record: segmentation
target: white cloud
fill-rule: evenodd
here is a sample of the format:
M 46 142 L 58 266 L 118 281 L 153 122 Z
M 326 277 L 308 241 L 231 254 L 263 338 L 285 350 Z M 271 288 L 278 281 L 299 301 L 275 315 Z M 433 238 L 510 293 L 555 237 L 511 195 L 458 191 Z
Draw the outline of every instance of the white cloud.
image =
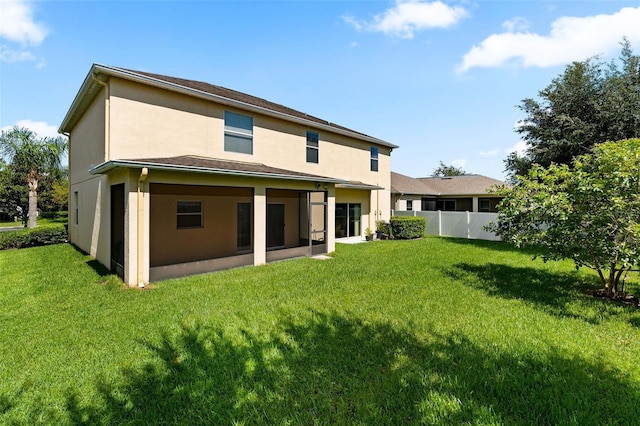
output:
M 468 12 L 464 8 L 457 6 L 450 6 L 438 0 L 431 2 L 397 0 L 394 6 L 375 16 L 372 21 L 360 21 L 350 16 L 344 16 L 343 20 L 359 31 L 364 30 L 379 32 L 408 39 L 413 38 L 415 32 L 422 30 L 434 28 L 448 28 L 468 16 Z
M 498 155 L 500 150 L 498 149 L 494 149 L 486 151 L 481 151 L 479 154 L 480 156 L 485 157 L 490 157 Z
M 37 46 L 44 40 L 49 31 L 41 24 L 36 22 L 33 17 L 33 9 L 30 2 L 23 0 L 0 0 L 0 39 L 9 44 L 19 46 L 19 48 L 4 44 L 0 45 L 0 60 L 7 63 L 25 61 L 33 61 L 37 58 L 29 51 L 25 48 Z
M 508 32 L 522 31 L 526 31 L 529 27 L 529 22 L 525 18 L 521 17 L 516 17 L 504 22 L 502 25 L 504 29 Z
M 0 37 L 10 41 L 19 43 L 23 45 L 29 45 L 34 46 L 39 44 L 43 41 L 47 34 L 46 28 L 40 24 L 35 22 L 33 18 L 33 10 L 29 2 L 22 0 L 2 0 L 0 3 Z
M 9 63 L 25 61 L 30 61 L 35 60 L 35 56 L 30 52 L 22 50 L 21 51 L 17 51 L 9 49 L 5 46 L 0 46 L 0 60 Z
M 518 156 L 522 156 L 524 155 L 527 148 L 527 144 L 524 140 L 520 140 L 520 141 L 511 147 L 505 150 L 505 154 L 509 154 L 513 152 L 517 153 Z
M 29 129 L 33 131 L 40 137 L 56 137 L 61 135 L 57 132 L 57 127 L 41 121 L 35 121 L 28 119 L 24 119 L 16 122 L 14 126 L 23 127 Z M 7 131 L 13 128 L 13 125 L 9 126 L 6 126 L 0 129 L 2 131 Z
M 607 15 L 604 14 L 586 17 L 560 17 L 551 24 L 551 31 L 547 36 L 527 31 L 524 22 L 517 18 L 503 23 L 506 32 L 491 35 L 466 53 L 456 71 L 463 73 L 475 67 L 501 67 L 515 62 L 524 67 L 548 67 L 566 64 L 572 61 L 583 60 L 594 55 L 610 53 L 619 48 L 619 44 L 623 37 L 627 37 L 632 44 L 640 42 L 640 33 L 638 27 L 640 20 L 640 7 L 635 8 L 627 7 L 615 13 Z

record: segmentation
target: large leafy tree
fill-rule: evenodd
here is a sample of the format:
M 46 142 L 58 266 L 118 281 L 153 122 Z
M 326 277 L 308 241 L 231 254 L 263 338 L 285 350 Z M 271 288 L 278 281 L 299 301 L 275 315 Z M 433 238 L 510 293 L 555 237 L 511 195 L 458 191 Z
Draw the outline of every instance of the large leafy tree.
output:
M 505 161 L 506 170 L 514 179 L 516 175 L 525 175 L 534 163 L 547 167 L 553 163 L 570 165 L 573 158 L 582 154 L 589 153 L 594 145 L 602 142 L 640 137 L 640 56 L 634 54 L 628 41 L 624 38 L 619 60 L 606 63 L 597 57 L 580 62 L 575 62 L 567 66 L 563 74 L 552 80 L 551 84 L 539 92 L 539 99 L 525 98 L 519 106 L 526 116 L 516 129 L 528 146 L 523 157 L 513 152 Z
M 468 174 L 461 168 L 450 165 L 445 165 L 441 160 L 438 167 L 433 171 L 431 176 L 434 177 L 460 176 Z
M 61 137 L 51 138 L 39 138 L 34 131 L 25 128 L 15 127 L 8 131 L 3 131 L 0 135 L 0 154 L 6 161 L 6 165 L 2 168 L 3 193 L 0 197 L 4 203 L 18 207 L 23 213 L 28 212 L 29 228 L 35 228 L 37 219 L 37 200 L 39 183 L 44 180 L 53 180 L 61 175 L 61 160 L 67 149 L 67 140 Z M 25 195 L 27 202 L 25 207 Z
M 572 259 L 578 267 L 587 267 L 597 271 L 607 295 L 614 297 L 625 290 L 619 284 L 629 271 L 640 263 L 640 138 L 600 144 L 595 146 L 592 153 L 577 157 L 571 166 L 554 164 L 547 168 L 534 164 L 526 176 L 518 176 L 519 184 L 511 188 L 503 188 L 498 192 L 505 197 L 499 207 L 498 219 L 490 227 L 505 240 L 519 247 L 534 246 L 542 248 L 544 260 Z

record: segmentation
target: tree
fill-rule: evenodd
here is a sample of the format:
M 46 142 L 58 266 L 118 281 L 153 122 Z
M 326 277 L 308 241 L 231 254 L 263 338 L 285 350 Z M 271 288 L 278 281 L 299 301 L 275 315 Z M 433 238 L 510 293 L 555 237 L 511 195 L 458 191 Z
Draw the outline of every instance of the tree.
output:
M 568 65 L 563 74 L 552 80 L 551 84 L 538 93 L 540 100 L 524 99 L 518 107 L 525 113 L 525 117 L 516 129 L 528 146 L 523 157 L 515 153 L 510 154 L 505 161 L 506 170 L 513 178 L 517 175 L 525 175 L 534 163 L 547 167 L 553 163 L 570 165 L 573 158 L 579 155 L 589 153 L 595 144 L 611 141 L 640 137 L 640 56 L 634 54 L 627 39 L 623 39 L 619 64 L 613 61 L 607 64 L 597 57 Z
M 16 127 L 0 134 L 0 153 L 8 163 L 3 169 L 4 176 L 3 181 L 8 182 L 9 189 L 4 185 L 4 198 L 8 198 L 7 202 L 22 208 L 23 212 L 28 210 L 29 228 L 36 227 L 38 185 L 41 179 L 49 177 L 57 177 L 61 172 L 61 158 L 67 151 L 67 140 L 61 137 L 51 138 L 40 138 L 30 129 Z M 24 194 L 28 194 L 28 209 L 24 208 Z M 16 185 L 21 181 L 23 190 L 17 190 Z
M 440 161 L 439 165 L 434 171 L 431 176 L 434 177 L 458 176 L 466 175 L 467 173 L 461 168 L 456 167 L 452 165 L 449 166 Z
M 498 220 L 489 227 L 505 240 L 519 247 L 534 246 L 543 248 L 543 260 L 572 259 L 578 267 L 587 267 L 597 271 L 606 294 L 611 297 L 616 297 L 620 291 L 624 292 L 624 283 L 621 289 L 619 283 L 634 266 L 640 263 L 640 139 L 632 139 L 595 145 L 592 153 L 577 157 L 571 166 L 553 164 L 547 168 L 534 164 L 526 176 L 518 176 L 519 184 L 509 188 L 503 187 L 498 192 L 505 197 L 499 206 Z

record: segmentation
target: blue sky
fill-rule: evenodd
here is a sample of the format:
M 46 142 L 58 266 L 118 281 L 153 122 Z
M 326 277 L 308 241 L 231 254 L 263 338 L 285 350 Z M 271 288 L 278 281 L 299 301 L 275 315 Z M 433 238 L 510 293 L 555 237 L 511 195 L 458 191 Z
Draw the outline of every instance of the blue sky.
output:
M 534 97 L 571 62 L 599 54 L 606 59 L 618 57 L 622 36 L 628 37 L 635 52 L 640 52 L 640 1 L 518 1 L 319 1 L 0 1 L 0 129 L 18 125 L 30 127 L 43 136 L 53 136 L 93 62 L 209 82 L 268 99 L 401 146 L 392 153 L 392 170 L 415 177 L 429 176 L 440 161 L 462 167 L 466 171 L 502 179 L 506 154 L 522 145 L 513 127 L 523 115 L 516 107 L 523 98 Z

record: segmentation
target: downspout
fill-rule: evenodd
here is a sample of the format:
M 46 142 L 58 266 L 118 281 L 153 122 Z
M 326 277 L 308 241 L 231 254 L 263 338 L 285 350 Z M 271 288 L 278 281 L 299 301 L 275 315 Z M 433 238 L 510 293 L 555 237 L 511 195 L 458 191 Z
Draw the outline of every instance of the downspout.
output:
M 148 168 L 143 167 L 138 181 L 137 196 L 137 275 L 138 287 L 144 288 L 145 284 L 144 283 L 142 270 L 143 260 L 143 239 L 144 235 L 143 230 L 143 223 L 144 219 L 143 215 L 144 211 L 143 204 L 143 186 L 148 174 Z
M 104 155 L 105 161 L 110 160 L 110 92 L 109 85 L 105 82 L 96 77 L 96 73 L 92 74 L 92 79 L 97 83 L 105 88 L 105 151 Z

